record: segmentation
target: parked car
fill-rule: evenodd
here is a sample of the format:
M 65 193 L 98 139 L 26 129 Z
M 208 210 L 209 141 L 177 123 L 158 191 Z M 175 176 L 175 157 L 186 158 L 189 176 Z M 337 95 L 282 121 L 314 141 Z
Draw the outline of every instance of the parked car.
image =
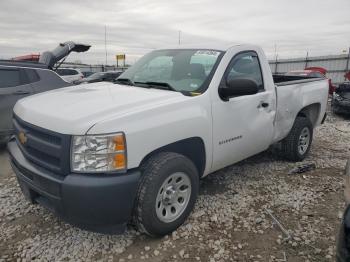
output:
M 338 237 L 337 245 L 336 260 L 338 262 L 346 262 L 350 261 L 350 160 L 348 160 L 345 169 L 345 177 L 344 181 L 345 187 L 344 192 L 346 207 L 343 216 L 342 222 L 339 230 Z
M 60 75 L 66 82 L 71 83 L 75 83 L 82 80 L 85 77 L 79 69 L 67 68 L 60 68 L 56 70 L 56 73 Z
M 329 85 L 329 94 L 332 95 L 335 90 L 336 87 L 333 85 L 331 79 L 327 78 L 326 75 L 327 70 L 323 68 L 319 67 L 309 67 L 302 70 L 297 70 L 291 71 L 286 74 L 291 75 L 297 75 L 309 77 L 318 78 L 324 78 L 328 79 Z
M 350 70 L 348 73 L 347 71 L 344 75 L 345 80 L 350 81 Z
M 40 58 L 40 54 L 27 54 L 29 55 L 24 55 L 15 57 L 10 60 L 20 61 L 23 61 L 38 62 Z
M 32 62 L 5 60 L 0 60 L 0 145 L 4 145 L 7 141 L 9 137 L 13 132 L 12 113 L 15 103 L 20 99 L 30 95 L 58 88 L 69 86 L 70 84 L 66 82 L 52 70 L 54 65 L 60 60 L 68 55 L 71 51 L 79 52 L 79 50 L 88 49 L 86 45 L 76 44 L 72 42 L 68 42 L 61 44 L 52 52 L 44 52 L 39 63 Z
M 344 82 L 338 86 L 335 91 L 332 100 L 332 109 L 334 113 L 341 114 L 350 114 L 350 82 Z
M 81 80 L 76 82 L 76 84 L 88 83 L 92 83 L 105 81 L 110 82 L 114 82 L 118 76 L 119 77 L 122 73 L 122 71 L 108 71 L 106 72 L 98 72 L 93 74 L 86 78 L 81 79 Z
M 8 144 L 11 162 L 24 195 L 31 201 L 45 206 L 68 221 L 87 229 L 105 232 L 120 232 L 128 222 L 133 221 L 139 230 L 154 237 L 170 233 L 182 224 L 193 209 L 199 191 L 199 179 L 213 172 L 265 150 L 272 144 L 280 142 L 283 154 L 289 161 L 303 161 L 310 149 L 314 130 L 325 118 L 328 95 L 328 80 L 321 78 L 306 78 L 302 76 L 273 76 L 262 48 L 252 45 L 238 45 L 226 49 L 196 48 L 156 50 L 146 55 L 120 76 L 115 83 L 100 83 L 71 87 L 26 98 L 18 101 L 14 109 L 14 122 L 17 133 Z
M 90 71 L 82 71 L 82 73 L 84 77 L 85 78 L 86 78 L 95 73 L 96 72 Z

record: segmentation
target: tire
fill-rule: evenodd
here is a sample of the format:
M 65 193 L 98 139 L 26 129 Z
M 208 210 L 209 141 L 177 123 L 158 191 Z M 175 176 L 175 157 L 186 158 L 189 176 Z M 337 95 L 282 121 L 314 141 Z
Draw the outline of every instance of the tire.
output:
M 168 234 L 175 230 L 182 225 L 192 210 L 194 206 L 198 193 L 199 187 L 199 177 L 197 169 L 192 162 L 186 157 L 177 153 L 167 152 L 162 152 L 150 158 L 141 168 L 142 175 L 136 199 L 133 217 L 133 221 L 136 225 L 139 231 L 154 237 L 161 236 Z
M 0 150 L 2 150 L 6 148 L 8 140 L 9 140 L 9 137 L 7 136 L 3 136 L 5 137 L 0 137 Z
M 282 142 L 282 151 L 285 158 L 291 161 L 296 161 L 294 162 L 302 161 L 308 154 L 311 147 L 313 135 L 313 126 L 311 122 L 308 118 L 304 117 L 297 117 L 290 132 L 286 138 Z M 308 134 L 308 139 L 305 138 Z M 304 139 L 301 139 L 303 135 Z M 301 145 L 304 144 L 304 146 Z

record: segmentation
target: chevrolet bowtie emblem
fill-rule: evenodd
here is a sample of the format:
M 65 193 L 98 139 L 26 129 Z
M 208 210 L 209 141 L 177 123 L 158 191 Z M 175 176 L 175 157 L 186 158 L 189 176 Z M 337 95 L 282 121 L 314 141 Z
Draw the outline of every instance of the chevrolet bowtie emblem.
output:
M 18 135 L 19 140 L 22 145 L 23 145 L 27 142 L 27 138 L 25 133 L 21 131 Z

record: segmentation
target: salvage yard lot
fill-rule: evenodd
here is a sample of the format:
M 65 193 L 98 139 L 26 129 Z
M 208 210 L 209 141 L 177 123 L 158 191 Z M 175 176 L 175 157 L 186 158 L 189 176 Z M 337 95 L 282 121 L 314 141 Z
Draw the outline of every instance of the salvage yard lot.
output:
M 289 175 L 288 172 L 299 164 L 284 161 L 275 150 L 270 150 L 204 178 L 201 183 L 201 192 L 194 211 L 184 225 L 171 235 L 158 239 L 153 239 L 135 232 L 131 227 L 124 235 L 106 235 L 84 231 L 65 223 L 38 205 L 30 205 L 21 194 L 8 161 L 8 155 L 4 150 L 0 152 L 0 260 L 11 261 L 21 258 L 28 260 L 36 259 L 43 260 L 81 260 L 138 261 L 142 260 L 149 261 L 281 261 L 334 261 L 336 235 L 344 207 L 343 194 L 343 170 L 346 160 L 350 155 L 350 128 L 349 121 L 341 117 L 330 116 L 324 125 L 317 129 L 310 155 L 303 163 L 316 163 L 316 169 L 307 173 Z M 267 207 L 289 232 L 292 238 L 288 240 L 266 212 Z

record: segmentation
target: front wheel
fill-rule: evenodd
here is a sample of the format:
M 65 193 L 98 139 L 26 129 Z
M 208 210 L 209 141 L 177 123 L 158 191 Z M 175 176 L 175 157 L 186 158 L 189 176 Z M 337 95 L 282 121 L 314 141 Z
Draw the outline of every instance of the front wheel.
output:
M 153 236 L 161 236 L 172 232 L 182 225 L 192 210 L 194 206 L 198 193 L 199 185 L 199 178 L 197 170 L 193 163 L 186 157 L 176 153 L 168 152 L 164 152 L 151 157 L 141 169 L 142 173 L 142 178 L 140 183 L 134 211 L 134 220 L 139 230 Z
M 290 132 L 286 138 L 282 142 L 282 148 L 284 155 L 288 160 L 295 161 L 302 161 L 307 155 L 310 149 L 313 137 L 313 127 L 311 122 L 308 118 L 304 117 L 297 117 Z
M 9 137 L 7 136 L 0 136 L 0 149 L 5 149 L 7 145 L 7 143 L 9 139 Z

